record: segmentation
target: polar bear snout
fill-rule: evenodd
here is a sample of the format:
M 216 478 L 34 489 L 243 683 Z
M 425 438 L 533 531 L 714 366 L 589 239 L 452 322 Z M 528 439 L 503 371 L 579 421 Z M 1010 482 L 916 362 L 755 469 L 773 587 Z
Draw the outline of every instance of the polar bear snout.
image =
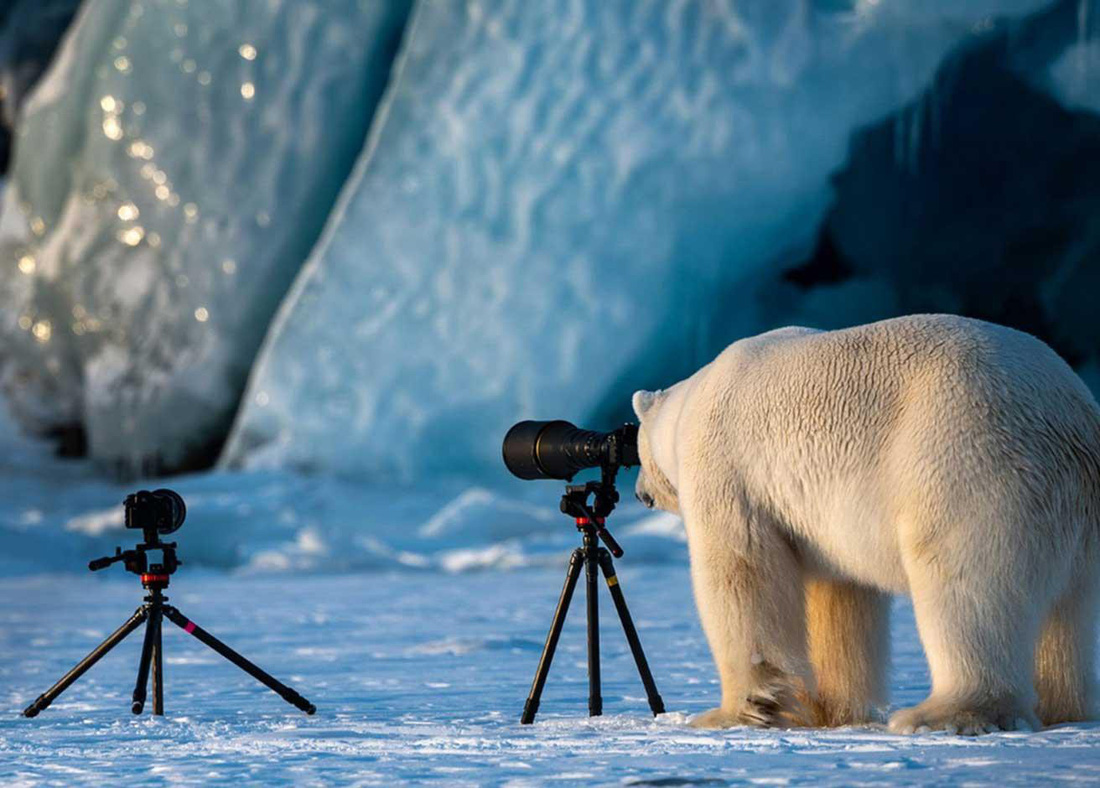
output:
M 635 497 L 647 508 L 652 509 L 655 503 L 654 499 L 648 492 L 642 491 L 635 491 Z

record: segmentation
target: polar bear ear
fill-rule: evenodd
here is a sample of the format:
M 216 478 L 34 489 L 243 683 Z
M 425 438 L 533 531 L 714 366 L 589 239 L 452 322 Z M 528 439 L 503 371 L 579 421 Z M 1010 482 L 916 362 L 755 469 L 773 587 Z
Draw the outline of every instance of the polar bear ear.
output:
M 659 398 L 659 392 L 652 392 L 640 390 L 635 392 L 632 398 L 632 405 L 637 418 L 641 421 L 645 419 L 646 413 L 650 411 Z

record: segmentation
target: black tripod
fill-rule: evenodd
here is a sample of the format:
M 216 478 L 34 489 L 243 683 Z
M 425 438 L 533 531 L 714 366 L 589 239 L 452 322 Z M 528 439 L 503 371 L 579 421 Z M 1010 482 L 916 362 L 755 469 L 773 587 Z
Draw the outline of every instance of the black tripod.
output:
M 145 541 L 132 550 L 116 549 L 116 554 L 91 561 L 88 568 L 97 571 L 122 560 L 127 571 L 140 575 L 143 587 L 149 591 L 143 603 L 128 620 L 22 712 L 27 717 L 35 717 L 113 648 L 144 622 L 146 627 L 131 709 L 134 714 L 141 714 L 145 705 L 148 681 L 151 671 L 153 687 L 153 715 L 163 715 L 162 621 L 166 618 L 274 691 L 287 701 L 308 714 L 316 712 L 314 705 L 182 615 L 175 607 L 167 604 L 162 592 L 168 586 L 170 576 L 180 564 L 175 552 L 176 543 L 161 542 L 155 528 L 145 528 Z M 162 563 L 149 564 L 147 552 L 162 551 Z
M 580 485 L 568 485 L 560 503 L 561 512 L 574 518 L 583 540 L 583 546 L 575 549 L 571 556 L 564 585 L 521 719 L 521 724 L 533 723 L 555 651 L 582 567 L 586 568 L 586 597 L 589 693 L 589 714 L 596 717 L 602 714 L 599 643 L 598 594 L 597 567 L 602 570 L 647 694 L 648 702 L 654 716 L 665 711 L 615 572 L 611 556 L 621 557 L 624 552 L 605 527 L 605 520 L 620 499 L 614 484 L 617 468 L 604 466 L 600 480 Z M 592 508 L 588 504 L 588 496 L 594 496 Z M 597 539 L 602 539 L 608 548 L 599 546 Z

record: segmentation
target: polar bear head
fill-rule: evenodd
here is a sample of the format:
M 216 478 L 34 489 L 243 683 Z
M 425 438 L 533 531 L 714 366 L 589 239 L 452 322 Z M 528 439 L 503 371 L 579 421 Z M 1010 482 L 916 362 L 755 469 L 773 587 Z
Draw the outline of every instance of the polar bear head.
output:
M 679 515 L 679 503 L 677 491 L 669 476 L 662 467 L 667 466 L 672 448 L 666 439 L 675 437 L 666 435 L 669 419 L 660 419 L 661 408 L 667 397 L 667 392 L 636 391 L 632 399 L 632 405 L 639 422 L 638 439 L 638 450 L 641 466 L 636 485 L 636 496 L 647 508 L 659 508 Z

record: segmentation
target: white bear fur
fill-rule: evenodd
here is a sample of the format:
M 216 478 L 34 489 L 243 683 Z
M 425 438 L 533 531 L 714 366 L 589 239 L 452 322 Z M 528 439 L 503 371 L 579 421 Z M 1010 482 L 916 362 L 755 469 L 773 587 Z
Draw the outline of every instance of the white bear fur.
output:
M 910 594 L 933 683 L 928 699 L 889 718 L 894 731 L 940 729 L 962 733 L 1024 728 L 1092 717 L 1100 542 L 1100 408 L 1082 381 L 1049 347 L 1025 333 L 957 316 L 916 315 L 838 331 L 786 328 L 736 342 L 703 369 L 665 391 L 635 393 L 641 465 L 636 494 L 646 503 L 681 515 L 686 525 L 696 603 L 721 678 L 721 706 L 696 718 L 697 725 L 837 725 L 868 722 L 885 703 L 889 594 Z

